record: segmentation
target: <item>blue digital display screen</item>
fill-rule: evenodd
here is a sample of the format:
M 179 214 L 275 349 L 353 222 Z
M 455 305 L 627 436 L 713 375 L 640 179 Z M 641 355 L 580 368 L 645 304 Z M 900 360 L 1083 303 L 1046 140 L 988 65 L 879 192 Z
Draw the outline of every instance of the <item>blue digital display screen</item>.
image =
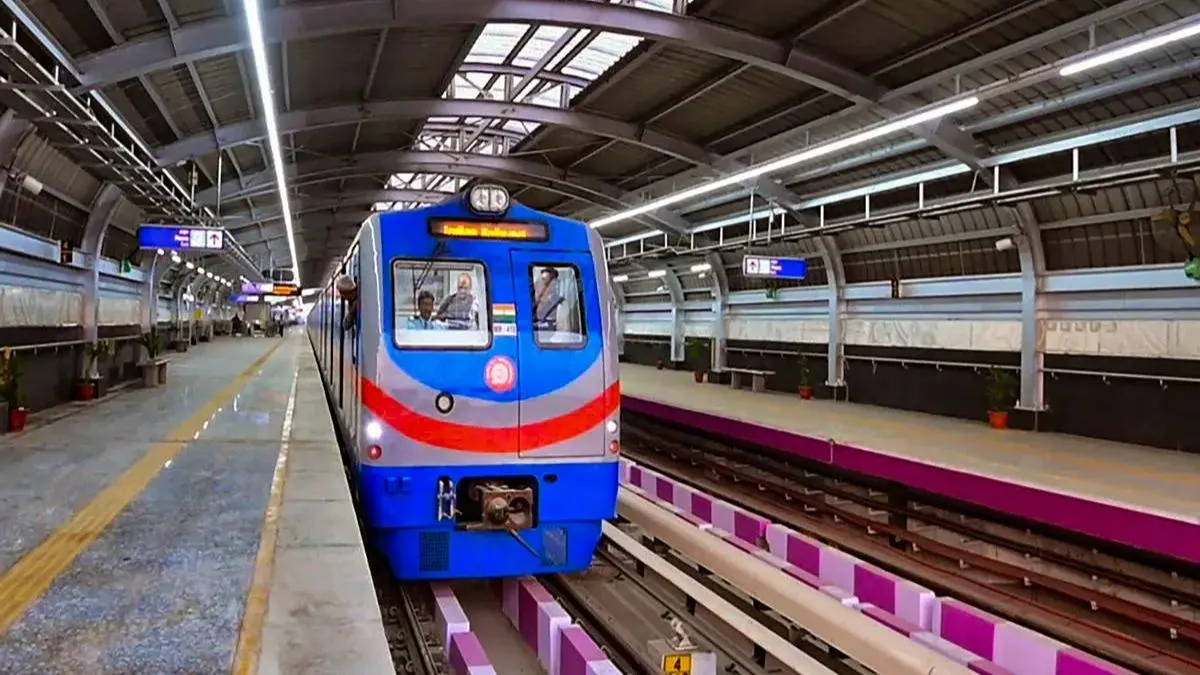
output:
M 745 276 L 764 277 L 786 279 L 805 279 L 807 275 L 807 260 L 803 258 L 792 258 L 745 255 L 742 262 L 742 271 Z
M 215 228 L 195 228 L 167 225 L 141 225 L 138 230 L 139 247 L 151 249 L 178 250 L 197 250 L 218 251 L 224 249 L 224 230 Z

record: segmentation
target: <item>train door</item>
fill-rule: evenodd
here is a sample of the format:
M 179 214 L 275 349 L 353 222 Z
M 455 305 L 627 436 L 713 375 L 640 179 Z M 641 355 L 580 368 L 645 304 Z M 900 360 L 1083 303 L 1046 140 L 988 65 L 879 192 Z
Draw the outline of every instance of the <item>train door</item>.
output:
M 352 327 L 348 334 L 347 374 L 346 393 L 347 405 L 343 408 L 352 446 L 356 447 L 359 436 L 360 358 L 361 322 L 361 312 L 348 307 L 355 314 L 349 319 Z M 356 244 L 352 250 L 347 274 L 353 279 L 357 288 L 361 289 L 359 246 Z
M 603 364 L 601 309 L 594 284 L 595 272 L 590 252 L 513 251 L 510 255 L 518 321 L 518 385 L 520 393 L 520 454 L 541 457 L 593 457 L 606 454 L 604 430 L 600 424 L 551 448 L 547 447 L 560 432 L 561 424 L 538 424 L 553 419 L 559 419 L 596 403 L 604 394 L 606 386 Z

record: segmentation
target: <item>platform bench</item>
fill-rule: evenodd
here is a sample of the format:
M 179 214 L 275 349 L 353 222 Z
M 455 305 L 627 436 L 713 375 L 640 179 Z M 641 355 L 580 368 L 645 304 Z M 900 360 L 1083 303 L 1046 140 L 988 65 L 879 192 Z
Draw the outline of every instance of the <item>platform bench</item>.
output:
M 764 392 L 766 387 L 766 377 L 770 375 L 774 375 L 776 371 L 769 371 L 738 368 L 726 368 L 722 371 L 730 373 L 730 382 L 731 388 L 736 389 L 742 388 L 742 384 L 743 376 L 749 375 L 751 379 L 751 387 L 753 392 Z

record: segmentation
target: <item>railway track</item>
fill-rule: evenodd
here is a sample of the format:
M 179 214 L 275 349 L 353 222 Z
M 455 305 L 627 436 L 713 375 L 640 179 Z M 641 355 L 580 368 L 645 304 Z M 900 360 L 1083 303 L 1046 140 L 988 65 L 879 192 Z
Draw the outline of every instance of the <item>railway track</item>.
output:
M 918 494 L 901 500 L 841 477 L 832 477 L 731 444 L 646 422 L 627 414 L 623 429 L 624 453 L 636 461 L 782 523 L 931 588 L 1138 671 L 1166 675 L 1200 672 L 1200 582 L 1177 571 L 1163 571 L 1096 548 L 1061 542 L 1010 523 L 957 511 L 945 503 L 920 502 Z

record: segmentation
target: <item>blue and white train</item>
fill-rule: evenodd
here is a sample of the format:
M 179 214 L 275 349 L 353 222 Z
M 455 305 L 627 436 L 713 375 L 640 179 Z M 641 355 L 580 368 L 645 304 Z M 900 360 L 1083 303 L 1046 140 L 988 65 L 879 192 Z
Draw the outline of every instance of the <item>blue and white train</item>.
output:
M 512 203 L 503 187 L 483 184 L 433 207 L 374 214 L 363 224 L 341 266 L 310 312 L 306 326 L 344 437 L 356 496 L 373 544 L 385 553 L 396 576 L 403 580 L 499 577 L 578 571 L 588 567 L 600 538 L 602 521 L 615 516 L 618 486 L 620 388 L 616 347 L 616 310 L 599 235 L 585 224 Z

